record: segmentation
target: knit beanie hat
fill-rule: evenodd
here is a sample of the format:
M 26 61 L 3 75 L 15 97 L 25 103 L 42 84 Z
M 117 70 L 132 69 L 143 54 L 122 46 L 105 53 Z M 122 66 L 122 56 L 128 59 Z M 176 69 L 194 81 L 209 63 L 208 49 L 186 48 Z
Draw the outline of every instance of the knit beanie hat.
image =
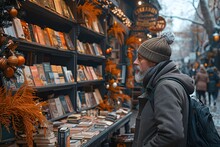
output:
M 170 32 L 164 32 L 160 37 L 152 38 L 148 40 L 147 40 L 140 45 L 138 49 L 138 54 L 139 54 L 148 60 L 153 62 L 158 63 L 162 61 L 169 60 L 171 55 L 171 51 L 170 44 L 172 44 L 175 38 L 174 34 Z

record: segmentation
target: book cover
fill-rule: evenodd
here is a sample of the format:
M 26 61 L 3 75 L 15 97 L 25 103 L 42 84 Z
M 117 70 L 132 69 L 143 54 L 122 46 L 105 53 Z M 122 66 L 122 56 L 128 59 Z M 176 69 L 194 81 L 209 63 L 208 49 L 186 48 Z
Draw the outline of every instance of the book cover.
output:
M 46 79 L 48 84 L 51 84 L 55 82 L 51 80 L 55 80 L 54 79 L 50 79 L 49 73 L 52 73 L 52 71 L 51 67 L 50 62 L 42 62 L 43 67 L 45 74 Z
M 85 92 L 85 97 L 86 105 L 87 107 L 91 107 L 92 106 L 90 98 L 90 94 L 87 92 Z
M 33 32 L 35 40 L 37 43 L 40 43 L 38 36 L 37 29 L 37 25 L 33 25 L 32 23 Z
M 16 79 L 15 82 L 17 88 L 20 88 L 23 83 L 24 85 L 25 80 L 24 73 L 23 74 L 23 69 L 21 67 L 17 67 L 17 69 L 14 75 L 15 79 Z
M 89 70 L 90 71 L 92 76 L 94 80 L 98 80 L 98 78 L 92 66 L 87 66 Z
M 66 82 L 69 82 L 67 73 L 66 70 L 67 72 L 67 67 L 65 66 L 61 66 L 62 68 L 62 72 L 64 73 L 64 77 Z
M 25 79 L 27 82 L 29 86 L 35 86 L 33 79 L 33 77 L 29 66 L 25 65 L 24 66 L 23 71 Z
M 30 66 L 30 68 L 33 78 L 33 80 L 35 84 L 35 86 L 43 86 L 43 83 L 41 79 L 40 78 L 38 70 L 36 66 Z
M 54 0 L 55 9 L 58 14 L 63 15 L 61 4 L 61 0 Z
M 22 28 L 24 33 L 25 39 L 25 40 L 30 41 L 32 41 L 31 38 L 29 27 L 27 22 L 23 20 L 19 20 L 21 21 Z
M 30 33 L 32 43 L 33 42 L 37 42 L 35 38 L 34 32 L 33 28 L 34 29 L 32 24 L 29 23 L 28 25 Z
M 12 19 L 13 23 L 16 33 L 17 37 L 23 39 L 25 39 L 24 31 L 23 30 L 20 19 L 16 17 Z
M 55 84 L 60 84 L 60 80 L 57 70 L 57 65 L 50 65 L 51 67 L 52 73 L 53 71 L 53 76 Z
M 15 30 L 14 25 L 11 25 L 3 27 L 3 29 L 4 33 L 8 35 L 13 37 L 17 37 Z
M 82 69 L 78 69 L 77 72 L 77 76 L 78 78 L 77 79 L 81 80 L 79 81 L 83 81 L 87 80 L 87 79 Z
M 75 81 L 71 70 L 67 70 L 65 74 L 67 75 L 68 82 L 70 82 L 71 83 Z
M 92 76 L 91 75 L 87 70 L 85 66 L 83 66 L 83 72 L 84 72 L 87 79 L 88 80 L 93 80 Z
M 42 64 L 34 64 L 34 66 L 36 66 L 38 70 L 39 76 L 43 84 L 43 85 L 47 85 L 47 80 L 45 74 L 44 69 Z
M 64 95 L 60 95 L 59 98 L 62 105 L 63 109 L 65 113 L 70 113 L 70 109 L 69 111 L 68 106 L 65 98 Z
M 95 92 L 98 99 L 100 103 L 104 101 L 103 100 L 100 92 L 99 89 L 96 88 L 94 91 Z
M 59 33 L 59 32 L 54 30 L 54 39 L 56 39 L 58 44 L 57 45 L 58 48 L 62 48 L 62 44 L 61 39 Z
M 85 91 L 77 91 L 79 96 L 80 102 L 81 100 L 81 105 L 82 109 L 85 108 L 87 108 L 87 105 L 85 95 Z
M 62 66 L 60 65 L 56 65 L 57 71 L 59 77 L 60 83 L 65 83 L 66 82 L 65 79 L 64 74 L 62 68 Z
M 73 43 L 71 39 L 69 34 L 65 33 L 64 32 L 64 36 L 68 49 L 71 50 L 75 50 L 75 48 Z
M 43 32 L 42 28 L 39 26 L 35 25 L 36 30 L 39 42 L 41 45 L 46 45 Z
M 61 42 L 61 48 L 65 50 L 67 50 L 67 46 L 66 41 L 64 35 L 65 34 L 61 32 L 57 32 L 59 33 L 59 35 Z
M 51 116 L 53 117 L 51 118 L 55 118 L 59 117 L 58 110 L 56 104 L 55 99 L 51 98 L 52 99 L 48 99 L 49 107 Z
M 62 112 L 64 112 L 61 102 L 59 98 L 60 97 L 54 98 L 55 100 L 56 106 L 58 111 L 58 115 L 61 116 L 65 113 Z
M 76 96 L 77 94 L 77 101 L 76 99 L 77 105 L 77 107 L 79 111 L 82 107 L 81 101 L 79 96 L 79 92 L 78 90 Z
M 69 95 L 66 95 L 64 96 L 67 103 L 68 108 L 70 112 L 74 112 L 74 109 L 71 101 Z
M 59 1 L 61 2 L 61 6 L 63 15 L 64 16 L 70 19 L 70 15 L 66 4 L 64 0 Z
M 51 43 L 49 36 L 46 29 L 42 29 L 43 37 L 44 35 L 45 45 L 50 46 L 52 46 Z

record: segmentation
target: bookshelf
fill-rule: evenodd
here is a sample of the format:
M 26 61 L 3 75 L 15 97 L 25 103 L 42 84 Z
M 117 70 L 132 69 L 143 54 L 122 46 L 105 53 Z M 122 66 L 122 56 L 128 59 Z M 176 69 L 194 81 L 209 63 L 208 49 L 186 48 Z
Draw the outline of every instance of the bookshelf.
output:
M 66 81 L 65 83 L 48 83 L 47 85 L 39 86 L 34 86 L 38 95 L 43 101 L 47 101 L 59 98 L 61 96 L 69 96 L 71 104 L 74 109 L 74 111 L 61 114 L 55 117 L 48 118 L 49 121 L 54 122 L 66 118 L 71 114 L 80 113 L 85 110 L 92 109 L 99 105 L 97 103 L 84 108 L 79 108 L 77 100 L 77 92 L 82 91 L 86 93 L 99 89 L 101 97 L 105 95 L 105 85 L 104 73 L 106 57 L 105 59 L 106 39 L 106 22 L 102 21 L 105 16 L 101 17 L 103 30 L 101 32 L 97 32 L 97 30 L 90 29 L 83 25 L 75 19 L 77 16 L 75 11 L 77 6 L 76 1 L 66 0 L 67 7 L 71 6 L 70 10 L 72 14 L 69 17 L 62 15 L 60 11 L 58 12 L 44 4 L 35 2 L 38 0 L 28 0 L 20 2 L 21 11 L 25 11 L 26 15 L 20 19 L 32 26 L 37 26 L 44 31 L 49 28 L 54 32 L 57 43 L 54 43 L 54 38 L 48 40 L 49 45 L 43 42 L 47 42 L 39 37 L 39 32 L 30 32 L 30 37 L 35 38 L 35 41 L 24 38 L 13 37 L 13 40 L 19 44 L 16 50 L 20 51 L 25 56 L 26 60 L 25 66 L 29 67 L 37 64 L 50 63 L 50 65 L 62 66 L 71 71 L 74 81 L 70 82 Z M 93 140 L 90 140 L 86 146 L 94 143 L 96 144 L 101 143 L 111 133 L 122 126 L 129 121 L 130 115 L 129 113 L 125 118 L 119 120 L 112 126 L 103 132 Z M 92 46 L 95 51 L 94 43 L 99 46 L 98 55 L 94 54 L 87 54 L 79 52 L 79 47 L 77 43 L 78 39 L 83 45 L 86 51 L 85 44 Z M 93 77 L 92 79 L 82 81 L 78 79 L 78 67 L 80 66 L 89 67 L 89 71 Z M 74 46 L 72 49 L 68 47 L 64 49 L 61 35 L 58 41 L 57 34 L 63 34 L 68 34 Z M 38 34 L 38 41 L 36 38 L 35 33 Z M 94 72 L 97 77 L 94 79 Z

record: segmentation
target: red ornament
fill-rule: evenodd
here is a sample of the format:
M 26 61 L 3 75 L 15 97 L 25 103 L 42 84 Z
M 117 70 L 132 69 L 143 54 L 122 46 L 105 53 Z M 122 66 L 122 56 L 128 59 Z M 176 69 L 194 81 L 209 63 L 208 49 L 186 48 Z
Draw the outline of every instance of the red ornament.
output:
M 16 17 L 18 13 L 17 8 L 16 10 L 13 6 L 9 12 L 11 17 Z
M 25 63 L 25 59 L 22 55 L 18 55 L 17 57 L 18 61 L 17 66 L 20 66 L 24 64 Z
M 8 63 L 8 65 L 15 66 L 17 66 L 18 62 L 18 58 L 14 55 L 10 56 L 9 56 L 7 61 Z
M 4 73 L 5 77 L 9 78 L 13 77 L 14 73 L 14 69 L 12 67 L 8 66 L 4 71 Z

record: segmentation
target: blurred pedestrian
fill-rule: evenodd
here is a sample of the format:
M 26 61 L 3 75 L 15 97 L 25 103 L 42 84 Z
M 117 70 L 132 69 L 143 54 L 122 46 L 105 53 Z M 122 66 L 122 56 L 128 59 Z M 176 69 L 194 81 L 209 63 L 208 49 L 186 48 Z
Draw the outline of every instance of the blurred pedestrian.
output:
M 205 104 L 206 104 L 206 96 L 207 88 L 207 84 L 209 81 L 208 73 L 207 72 L 204 66 L 202 65 L 200 65 L 200 69 L 199 70 L 196 74 L 195 78 L 196 88 L 196 92 L 197 98 Z M 203 101 L 202 99 L 203 97 Z
M 209 76 L 209 80 L 207 89 L 209 101 L 209 105 L 211 105 L 211 100 L 213 97 L 214 106 L 216 105 L 216 101 L 218 94 L 218 87 L 217 85 L 219 81 L 218 71 L 216 67 L 212 67 L 208 69 L 207 72 Z

